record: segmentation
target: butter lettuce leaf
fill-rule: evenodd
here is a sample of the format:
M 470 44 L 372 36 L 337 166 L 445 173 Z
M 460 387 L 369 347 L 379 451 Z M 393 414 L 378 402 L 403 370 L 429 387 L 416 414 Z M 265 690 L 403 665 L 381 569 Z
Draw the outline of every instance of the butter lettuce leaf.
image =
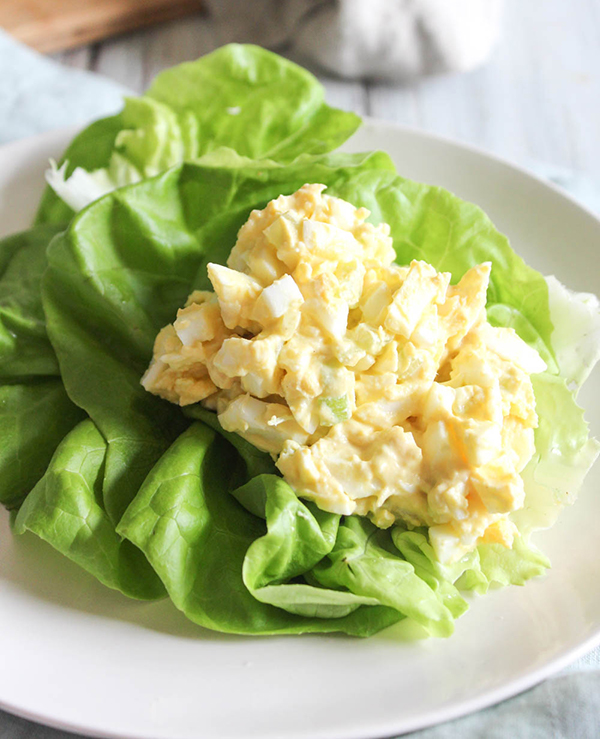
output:
M 234 486 L 241 485 L 261 475 L 279 475 L 272 458 L 269 454 L 258 449 L 237 434 L 226 431 L 220 425 L 217 414 L 204 408 L 199 404 L 194 404 L 183 409 L 185 416 L 191 419 L 200 420 L 222 436 L 235 448 L 245 464 L 245 469 L 240 474 L 240 478 Z M 237 495 L 239 501 L 251 512 L 263 518 L 265 517 L 265 499 L 260 503 L 256 502 L 262 500 L 253 488 L 252 495 Z
M 70 401 L 59 377 L 49 377 L 22 381 L 18 380 L 9 384 L 0 384 L 0 437 L 2 441 L 0 448 L 0 503 L 10 509 L 17 509 L 44 473 L 57 447 L 64 437 L 84 416 L 83 412 Z
M 41 296 L 41 279 L 47 264 L 46 249 L 52 238 L 63 229 L 65 225 L 46 225 L 19 233 L 0 240 L 0 381 L 5 378 L 44 376 L 59 376 L 59 369 L 55 354 L 46 332 Z
M 543 575 L 550 566 L 550 560 L 523 536 L 516 536 L 513 547 L 509 549 L 499 544 L 482 544 L 478 546 L 471 567 L 467 568 L 457 582 L 457 586 L 466 590 L 472 589 L 484 594 L 492 584 L 503 586 L 510 585 L 524 585 L 529 579 Z
M 448 609 L 454 618 L 458 618 L 468 609 L 468 605 L 454 584 L 462 572 L 462 565 L 444 566 L 437 560 L 433 548 L 429 543 L 425 529 L 409 531 L 402 526 L 395 526 L 391 531 L 392 540 L 395 547 L 409 563 L 413 566 L 418 577 L 424 581 L 440 598 L 442 602 Z
M 438 561 L 428 540 L 426 529 L 408 531 L 402 526 L 396 526 L 392 531 L 392 538 L 395 546 L 414 567 L 417 574 L 439 594 L 455 618 L 467 610 L 468 604 L 461 595 L 461 591 L 473 591 L 484 595 L 491 586 L 523 585 L 531 578 L 543 575 L 550 566 L 549 560 L 523 536 L 516 537 L 513 547 L 509 549 L 499 544 L 482 544 L 455 563 L 443 564 Z
M 14 528 L 20 535 L 28 529 L 99 579 L 104 584 L 134 598 L 153 599 L 164 596 L 164 588 L 142 553 L 130 542 L 117 535 L 114 526 L 105 512 L 102 500 L 102 483 L 107 444 L 90 419 L 81 422 L 66 436 L 57 449 L 46 472 L 22 505 L 16 517 Z
M 310 545 L 325 540 L 333 533 L 330 525 L 325 535 L 307 520 L 304 529 L 309 541 L 294 536 L 292 525 L 298 521 L 297 510 L 303 504 L 294 496 L 286 495 L 286 501 L 279 500 L 271 481 L 259 480 L 252 485 L 268 485 L 267 523 L 245 510 L 227 490 L 238 465 L 243 464 L 232 447 L 205 425 L 196 422 L 178 438 L 153 469 L 119 524 L 118 531 L 138 546 L 146 555 L 161 578 L 174 604 L 195 623 L 224 632 L 250 634 L 273 634 L 341 631 L 350 634 L 367 636 L 397 621 L 401 617 L 393 609 L 362 605 L 363 599 L 300 584 L 262 586 L 299 572 L 317 555 L 310 556 Z M 251 591 L 244 581 L 253 582 L 260 587 Z M 282 539 L 291 535 L 288 547 Z M 254 593 L 266 596 L 258 600 Z
M 565 379 L 568 388 L 576 393 L 588 376 L 600 357 L 600 304 L 596 296 L 588 293 L 576 293 L 563 286 L 553 275 L 546 278 L 549 291 L 549 307 L 554 330 L 552 336 L 552 343 L 556 356 L 560 374 Z
M 233 495 L 246 509 L 260 512 L 266 520 L 267 533 L 253 542 L 245 554 L 242 573 L 244 583 L 255 599 L 299 615 L 314 618 L 339 618 L 356 611 L 360 605 L 381 605 L 375 598 L 339 589 L 335 590 L 317 587 L 307 583 L 290 581 L 306 574 L 333 549 L 339 528 L 340 516 L 322 511 L 312 504 L 301 500 L 282 478 L 274 475 L 259 475 L 243 486 L 233 491 Z
M 545 373 L 532 376 L 538 416 L 538 427 L 535 431 L 535 455 L 522 473 L 525 484 L 526 495 L 524 508 L 510 516 L 524 534 L 553 525 L 562 508 L 574 502 L 587 472 L 596 459 L 600 450 L 599 442 L 589 436 L 589 429 L 582 410 L 576 402 L 574 391 L 569 389 L 564 378 Z
M 18 507 L 43 474 L 59 442 L 83 417 L 83 413 L 69 400 L 60 378 L 57 359 L 46 332 L 41 296 L 41 279 L 46 266 L 46 249 L 50 241 L 64 226 L 49 225 L 12 235 L 0 241 L 0 439 L 0 502 L 10 509 Z
M 356 595 L 374 598 L 380 605 L 390 607 L 425 627 L 434 636 L 449 636 L 454 631 L 454 616 L 445 603 L 442 596 L 417 574 L 413 565 L 398 555 L 394 548 L 389 531 L 380 530 L 365 518 L 348 517 L 340 527 L 334 548 L 331 553 L 316 565 L 311 574 L 325 587 L 343 587 Z
M 171 68 L 158 75 L 148 91 L 147 96 L 173 109 L 190 140 L 195 138 L 199 155 L 223 146 L 235 149 L 239 154 L 256 159 L 271 159 L 281 162 L 290 162 L 302 154 L 322 154 L 337 148 L 359 127 L 361 120 L 356 114 L 330 107 L 324 101 L 324 89 L 314 76 L 305 69 L 258 46 L 229 44 L 196 61 Z M 192 115 L 195 123 L 189 122 Z
M 98 196 L 118 187 L 152 176 L 184 161 L 191 161 L 220 147 L 228 147 L 245 157 L 288 162 L 303 154 L 321 154 L 337 148 L 357 129 L 361 121 L 355 114 L 330 107 L 324 101 L 324 88 L 308 71 L 273 53 L 256 46 L 231 44 L 196 60 L 167 70 L 158 75 L 144 97 L 127 99 L 121 113 L 93 124 L 78 135 L 63 155 L 66 170 L 52 171 L 37 214 L 37 223 L 63 221 Z

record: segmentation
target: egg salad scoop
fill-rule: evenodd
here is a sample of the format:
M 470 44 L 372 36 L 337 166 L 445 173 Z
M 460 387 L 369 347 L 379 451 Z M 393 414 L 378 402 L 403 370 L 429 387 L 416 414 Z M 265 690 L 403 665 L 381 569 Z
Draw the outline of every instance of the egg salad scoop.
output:
M 208 274 L 215 292 L 196 291 L 156 340 L 152 362 L 141 382 L 147 390 L 182 406 L 199 402 L 216 412 L 222 427 L 272 455 L 281 474 L 299 496 L 313 500 L 323 510 L 339 514 L 367 516 L 382 529 L 401 521 L 410 527 L 427 526 L 434 551 L 441 562 L 454 562 L 484 541 L 511 547 L 516 530 L 508 515 L 524 506 L 524 483 L 520 474 L 532 456 L 537 419 L 531 375 L 546 370 L 545 361 L 510 328 L 495 328 L 486 320 L 486 296 L 491 266 L 488 262 L 471 268 L 455 286 L 449 276 L 420 260 L 403 267 L 396 264 L 389 226 L 366 223 L 369 211 L 323 193 L 325 186 L 309 183 L 293 194 L 272 200 L 263 210 L 251 212 L 225 265 L 208 264 Z

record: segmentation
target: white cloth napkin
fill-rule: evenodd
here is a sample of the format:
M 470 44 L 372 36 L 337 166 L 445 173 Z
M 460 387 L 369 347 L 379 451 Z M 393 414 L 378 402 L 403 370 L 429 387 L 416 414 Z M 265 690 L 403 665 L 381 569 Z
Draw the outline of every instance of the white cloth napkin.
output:
M 404 80 L 427 74 L 468 71 L 484 63 L 489 56 L 500 34 L 503 0 L 204 0 L 217 22 L 222 43 L 232 41 L 255 43 L 277 50 L 285 50 L 305 60 L 311 60 L 324 69 L 344 77 Z
M 78 123 L 85 124 L 95 118 L 113 113 L 120 109 L 124 88 L 95 74 L 63 67 L 17 44 L 0 31 L 0 143 L 54 128 Z M 411 739 L 551 739 L 597 739 L 600 735 L 600 647 L 553 678 L 525 693 L 499 705 L 457 720 L 411 734 Z M 529 163 L 530 168 L 561 185 L 590 207 L 600 213 L 600 190 L 592 181 L 580 178 L 570 171 Z M 0 711 L 0 739 L 77 739 L 74 734 L 41 726 Z M 282 2 L 282 13 L 288 3 Z

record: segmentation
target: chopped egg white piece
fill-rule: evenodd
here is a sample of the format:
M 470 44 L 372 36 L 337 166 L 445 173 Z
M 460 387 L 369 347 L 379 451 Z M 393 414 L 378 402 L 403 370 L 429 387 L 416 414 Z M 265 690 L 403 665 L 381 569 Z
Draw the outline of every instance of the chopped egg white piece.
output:
M 388 226 L 367 224 L 368 211 L 322 193 L 325 186 L 313 184 L 271 202 L 261 211 L 253 211 L 240 232 L 226 266 L 208 264 L 208 275 L 215 292 L 195 291 L 174 322 L 157 335 L 152 363 L 141 382 L 146 389 L 182 406 L 201 401 L 218 414 L 221 425 L 274 456 L 278 468 L 297 493 L 330 512 L 368 516 L 384 529 L 399 520 L 410 526 L 427 526 L 437 557 L 444 562 L 457 560 L 483 540 L 511 546 L 516 531 L 508 515 L 524 505 L 522 471 L 534 452 L 535 402 L 530 375 L 545 370 L 543 359 L 510 328 L 493 328 L 486 320 L 485 304 L 491 264 L 476 265 L 451 286 L 449 273 L 440 273 L 423 261 L 397 266 Z

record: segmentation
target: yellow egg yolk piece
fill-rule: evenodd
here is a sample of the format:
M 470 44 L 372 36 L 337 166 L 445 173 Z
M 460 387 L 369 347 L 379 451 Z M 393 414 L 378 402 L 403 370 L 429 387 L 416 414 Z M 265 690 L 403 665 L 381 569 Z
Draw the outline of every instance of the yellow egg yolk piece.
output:
M 450 275 L 416 259 L 407 266 L 397 266 L 389 226 L 366 223 L 369 211 L 323 193 L 325 186 L 309 183 L 293 194 L 272 200 L 262 211 L 253 211 L 240 232 L 226 265 L 208 264 L 208 275 L 215 292 L 194 291 L 173 322 L 158 334 L 151 363 L 141 382 L 147 390 L 182 406 L 199 402 L 218 413 L 221 426 L 273 455 L 279 470 L 298 495 L 315 501 L 321 509 L 341 514 L 369 516 L 376 525 L 385 528 L 400 520 L 409 526 L 428 526 L 431 544 L 441 562 L 455 561 L 484 540 L 511 546 L 515 531 L 508 515 L 524 505 L 522 471 L 534 452 L 535 402 L 530 375 L 546 369 L 543 359 L 510 328 L 494 328 L 487 322 L 485 307 L 491 264 L 483 263 L 468 270 L 457 284 L 450 285 Z

